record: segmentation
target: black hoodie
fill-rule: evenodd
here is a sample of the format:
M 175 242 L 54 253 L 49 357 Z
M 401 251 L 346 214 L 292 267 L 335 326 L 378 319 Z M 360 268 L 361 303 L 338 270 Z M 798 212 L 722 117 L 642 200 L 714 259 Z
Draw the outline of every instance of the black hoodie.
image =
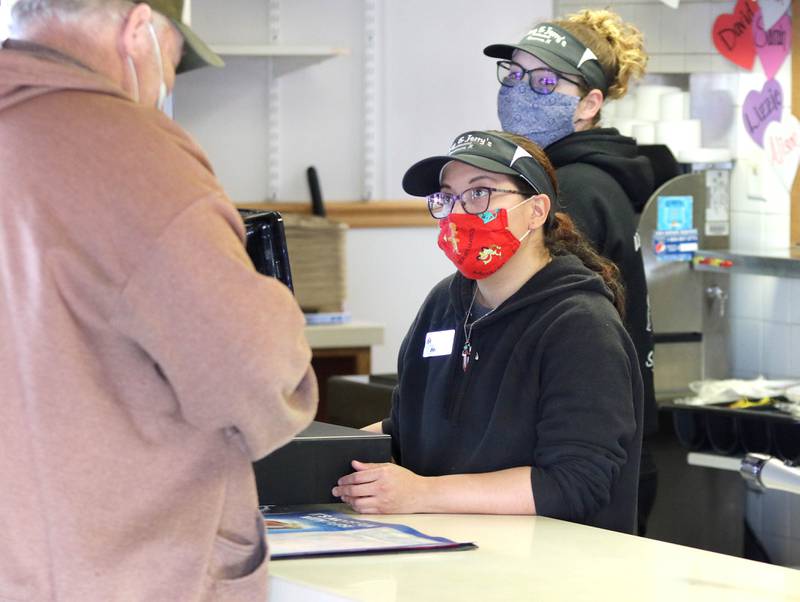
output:
M 572 255 L 556 257 L 500 306 L 475 324 L 471 334 L 472 360 L 465 371 L 461 368 L 465 318 L 476 284 L 457 273 L 439 283 L 427 297 L 401 347 L 398 366 L 399 378 L 390 418 L 384 422 L 384 431 L 391 434 L 395 460 L 421 476 L 486 472 L 531 465 L 532 490 L 538 514 L 626 532 L 634 529 L 641 438 L 642 386 L 634 348 L 610 300 L 610 294 L 601 279 Z M 455 330 L 452 351 L 439 357 L 422 357 L 428 333 Z
M 634 139 L 620 135 L 615 128 L 596 128 L 572 134 L 548 146 L 545 151 L 555 167 L 559 186 L 559 204 L 557 209 L 570 215 L 598 252 L 615 263 L 619 267 L 626 290 L 626 326 L 637 350 L 644 386 L 644 434 L 649 435 L 656 431 L 658 421 L 653 378 L 653 339 L 646 280 L 637 227 L 639 214 L 655 188 L 653 172 L 650 161 L 639 153 Z

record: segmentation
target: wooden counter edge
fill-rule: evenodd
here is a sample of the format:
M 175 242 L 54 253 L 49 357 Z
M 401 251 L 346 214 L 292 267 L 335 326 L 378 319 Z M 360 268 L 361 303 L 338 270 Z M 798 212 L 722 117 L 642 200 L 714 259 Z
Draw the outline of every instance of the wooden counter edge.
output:
M 430 215 L 423 200 L 403 200 L 401 201 L 333 201 L 326 203 L 327 217 L 332 220 L 344 223 L 353 228 L 435 227 L 436 222 Z M 311 208 L 308 203 L 298 202 L 270 203 L 257 203 L 237 202 L 236 207 L 261 210 L 272 210 L 284 213 L 311 214 Z

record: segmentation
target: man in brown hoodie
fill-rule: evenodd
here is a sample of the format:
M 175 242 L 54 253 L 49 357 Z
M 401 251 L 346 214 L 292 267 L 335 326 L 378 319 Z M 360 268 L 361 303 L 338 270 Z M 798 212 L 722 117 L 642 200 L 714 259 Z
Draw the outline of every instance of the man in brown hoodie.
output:
M 180 22 L 182 0 L 154 0 L 138 4 L 116 0 L 18 0 L 12 20 L 12 37 L 0 51 L 0 479 L 0 601 L 263 601 L 266 597 L 266 549 L 251 463 L 283 444 L 312 420 L 318 396 L 300 309 L 286 286 L 256 273 L 243 248 L 243 223 L 213 174 L 207 158 L 182 129 L 156 109 L 174 83 L 175 71 L 221 61 Z

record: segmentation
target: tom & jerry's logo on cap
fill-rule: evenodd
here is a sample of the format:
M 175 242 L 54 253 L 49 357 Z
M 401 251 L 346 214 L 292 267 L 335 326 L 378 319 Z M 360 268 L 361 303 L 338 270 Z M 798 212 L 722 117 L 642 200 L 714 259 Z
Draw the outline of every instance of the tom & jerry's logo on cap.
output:
M 542 24 L 529 31 L 520 43 L 535 43 L 545 46 L 552 45 L 567 49 L 572 39 L 575 50 L 583 52 L 575 64 L 576 68 L 580 69 L 585 62 L 591 60 L 600 62 L 593 51 L 589 48 L 584 46 L 569 36 L 562 30 L 555 29 L 552 25 L 546 24 Z M 563 58 L 570 60 L 565 55 Z
M 529 31 L 523 39 L 523 41 L 536 42 L 547 45 L 554 44 L 566 48 L 568 44 L 568 40 L 566 36 L 558 32 L 550 25 L 546 24 L 542 24 Z
M 466 134 L 460 136 L 453 141 L 447 154 L 450 156 L 473 149 L 477 146 L 488 148 L 493 148 L 494 144 L 490 138 L 472 134 Z

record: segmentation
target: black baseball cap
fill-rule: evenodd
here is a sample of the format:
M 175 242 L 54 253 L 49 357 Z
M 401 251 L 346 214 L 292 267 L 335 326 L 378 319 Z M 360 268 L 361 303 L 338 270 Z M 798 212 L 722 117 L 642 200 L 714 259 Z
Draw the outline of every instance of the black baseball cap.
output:
M 552 23 L 542 23 L 530 30 L 516 45 L 498 44 L 488 45 L 483 52 L 490 57 L 511 60 L 514 50 L 522 50 L 537 57 L 557 72 L 581 76 L 591 89 L 600 89 L 605 96 L 608 90 L 608 80 L 599 61 L 593 51 L 564 29 Z
M 403 189 L 409 194 L 416 196 L 425 196 L 440 191 L 440 179 L 442 170 L 450 161 L 459 161 L 490 172 L 520 177 L 538 194 L 546 194 L 554 204 L 557 199 L 553 186 L 545 170 L 530 153 L 512 141 L 497 134 L 485 131 L 469 131 L 456 137 L 451 145 L 447 155 L 429 157 L 414 164 L 406 172 L 402 181 Z
M 182 59 L 176 70 L 176 74 L 207 66 L 223 67 L 225 63 L 189 26 L 183 23 L 184 0 L 141 0 L 142 3 L 148 4 L 154 10 L 167 17 L 183 36 L 184 40 L 184 50 Z

